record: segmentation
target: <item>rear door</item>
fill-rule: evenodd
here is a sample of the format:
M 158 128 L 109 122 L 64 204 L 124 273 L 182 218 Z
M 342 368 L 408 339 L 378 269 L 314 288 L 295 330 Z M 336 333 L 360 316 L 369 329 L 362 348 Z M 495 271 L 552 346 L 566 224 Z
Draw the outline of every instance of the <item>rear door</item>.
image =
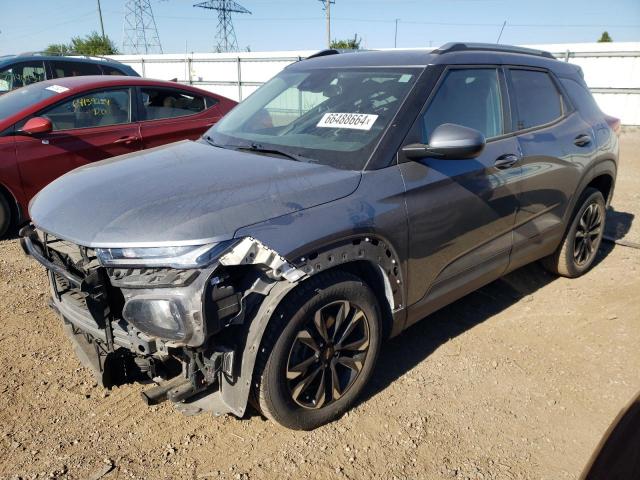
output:
M 501 275 L 506 269 L 512 244 L 512 233 L 517 205 L 517 183 L 521 172 L 517 140 L 508 134 L 510 122 L 503 71 L 496 67 L 473 67 L 447 69 L 427 109 L 406 140 L 406 144 L 417 142 L 428 143 L 429 136 L 438 125 L 452 123 L 476 129 L 484 134 L 487 139 L 486 147 L 478 157 L 471 159 L 448 159 L 426 158 L 419 161 L 405 161 L 400 165 L 406 186 L 406 199 L 409 221 L 410 260 L 408 287 L 408 305 L 415 303 L 416 315 L 426 314 L 462 295 Z
M 221 118 L 218 102 L 213 98 L 195 94 L 190 91 L 177 88 L 157 87 L 138 87 L 140 98 L 140 128 L 144 149 L 186 139 L 194 140 L 198 138 Z
M 595 143 L 593 130 L 572 107 L 563 95 L 555 77 L 546 70 L 511 66 L 508 71 L 510 96 L 513 109 L 513 122 L 519 146 L 522 152 L 522 176 L 518 198 L 520 206 L 516 216 L 516 227 L 514 231 L 514 252 L 512 260 L 512 267 L 526 263 L 554 249 L 564 230 L 564 220 L 583 171 L 583 163 L 593 155 Z
M 53 132 L 34 136 L 16 135 L 16 146 L 17 158 L 26 194 L 31 197 L 47 184 L 68 171 L 91 162 L 132 152 L 141 148 L 138 126 L 132 119 L 132 93 L 130 88 L 112 88 L 84 93 L 63 101 L 35 115 L 49 118 L 53 126 Z

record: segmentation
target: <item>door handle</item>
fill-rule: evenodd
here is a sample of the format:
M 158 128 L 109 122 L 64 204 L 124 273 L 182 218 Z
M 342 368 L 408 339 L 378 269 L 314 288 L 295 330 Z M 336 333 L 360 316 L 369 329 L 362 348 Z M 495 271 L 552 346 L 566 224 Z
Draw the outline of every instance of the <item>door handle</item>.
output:
M 582 135 L 578 135 L 574 140 L 575 145 L 580 147 L 585 146 L 591 143 L 592 140 L 590 136 L 586 134 L 580 134 Z
M 499 169 L 506 169 L 511 167 L 519 161 L 519 157 L 514 154 L 504 154 L 497 158 L 494 164 L 495 167 Z
M 126 136 L 118 139 L 113 142 L 115 144 L 121 144 L 130 145 L 134 143 L 139 141 L 139 137 L 135 136 Z

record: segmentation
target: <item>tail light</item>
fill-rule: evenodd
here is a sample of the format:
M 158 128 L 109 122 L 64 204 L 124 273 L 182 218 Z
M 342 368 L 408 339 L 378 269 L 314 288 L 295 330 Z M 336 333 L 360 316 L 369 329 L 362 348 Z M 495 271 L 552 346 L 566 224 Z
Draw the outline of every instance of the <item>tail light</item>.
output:
M 618 118 L 612 116 L 606 115 L 605 114 L 605 119 L 607 123 L 610 127 L 616 134 L 618 136 L 620 135 L 621 129 L 621 120 Z

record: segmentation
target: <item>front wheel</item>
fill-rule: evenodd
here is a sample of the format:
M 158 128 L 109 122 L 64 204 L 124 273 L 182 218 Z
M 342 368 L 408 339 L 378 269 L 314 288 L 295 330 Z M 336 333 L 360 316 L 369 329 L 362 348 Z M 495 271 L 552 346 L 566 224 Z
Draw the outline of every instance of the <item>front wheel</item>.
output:
M 596 257 L 604 232 L 606 211 L 604 198 L 601 192 L 593 188 L 587 188 L 583 193 L 578 204 L 578 208 L 558 250 L 551 256 L 543 259 L 543 264 L 547 270 L 565 277 L 574 278 L 586 273 L 592 265 Z
M 310 430 L 337 418 L 351 407 L 371 376 L 381 342 L 381 323 L 379 306 L 372 290 L 357 277 L 343 272 L 327 272 L 304 282 L 287 296 L 274 314 L 263 338 L 254 378 L 254 392 L 259 408 L 266 417 L 288 428 Z

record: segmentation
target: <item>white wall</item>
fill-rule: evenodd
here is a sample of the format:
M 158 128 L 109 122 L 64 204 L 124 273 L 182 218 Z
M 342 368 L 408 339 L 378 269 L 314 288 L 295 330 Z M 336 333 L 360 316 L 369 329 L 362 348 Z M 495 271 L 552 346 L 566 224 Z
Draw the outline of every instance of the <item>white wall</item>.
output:
M 142 76 L 166 80 L 176 79 L 180 82 L 191 84 L 236 100 L 244 99 L 263 83 L 291 63 L 311 55 L 315 51 L 275 51 L 268 52 L 164 54 L 160 55 L 120 55 L 111 57 L 132 66 Z M 549 51 L 560 59 L 580 66 L 597 102 L 605 113 L 618 117 L 626 125 L 640 125 L 640 42 L 615 42 L 611 43 L 547 44 L 525 46 Z

